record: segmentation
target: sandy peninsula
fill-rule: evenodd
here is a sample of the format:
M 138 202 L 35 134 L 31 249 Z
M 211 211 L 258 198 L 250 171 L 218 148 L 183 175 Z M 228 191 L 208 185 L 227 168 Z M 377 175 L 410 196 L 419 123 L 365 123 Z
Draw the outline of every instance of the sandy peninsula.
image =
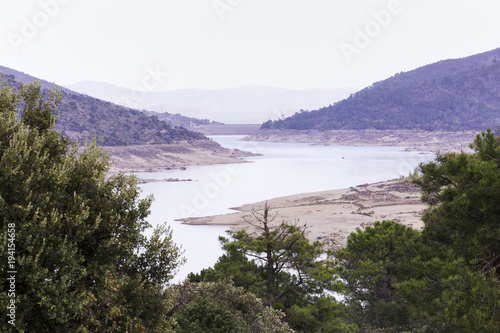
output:
M 371 225 L 376 221 L 391 220 L 419 229 L 423 227 L 423 223 L 420 218 L 427 205 L 420 201 L 420 190 L 417 186 L 397 181 L 388 181 L 362 185 L 345 189 L 318 192 L 294 195 L 277 198 L 267 201 L 273 212 L 278 214 L 274 223 L 286 222 L 291 223 L 298 219 L 301 226 L 306 225 L 306 236 L 312 241 L 320 239 L 328 249 L 339 249 L 346 245 L 347 237 L 350 233 Z M 256 229 L 244 221 L 244 216 L 250 217 L 252 209 L 260 211 L 264 208 L 264 201 L 233 208 L 238 212 L 230 214 L 186 219 L 179 220 L 186 224 L 195 225 L 227 225 L 233 231 L 244 229 L 251 234 L 256 234 Z

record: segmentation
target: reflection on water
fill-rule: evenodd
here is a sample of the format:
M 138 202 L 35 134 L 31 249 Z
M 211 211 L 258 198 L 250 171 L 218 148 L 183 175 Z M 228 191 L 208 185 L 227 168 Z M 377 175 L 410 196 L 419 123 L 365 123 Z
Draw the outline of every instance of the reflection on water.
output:
M 263 154 L 263 156 L 245 158 L 251 163 L 241 163 L 225 165 L 191 166 L 184 170 L 169 170 L 151 173 L 137 173 L 138 178 L 155 179 L 174 178 L 194 180 L 190 182 L 156 182 L 139 185 L 143 191 L 143 196 L 153 194 L 155 199 L 151 208 L 150 223 L 154 225 L 167 221 L 173 228 L 175 241 L 186 250 L 187 263 L 178 274 L 177 279 L 185 278 L 189 272 L 198 272 L 203 268 L 211 266 L 222 253 L 218 241 L 218 235 L 224 235 L 225 227 L 185 226 L 174 220 L 180 218 L 223 214 L 232 212 L 230 208 L 245 204 L 286 195 L 342 188 L 391 179 L 406 175 L 421 163 L 433 159 L 435 154 L 424 154 L 416 152 L 407 152 L 401 147 L 358 147 L 336 146 L 313 146 L 297 143 L 267 143 L 238 141 L 239 136 L 217 136 L 212 138 L 225 147 L 241 149 Z

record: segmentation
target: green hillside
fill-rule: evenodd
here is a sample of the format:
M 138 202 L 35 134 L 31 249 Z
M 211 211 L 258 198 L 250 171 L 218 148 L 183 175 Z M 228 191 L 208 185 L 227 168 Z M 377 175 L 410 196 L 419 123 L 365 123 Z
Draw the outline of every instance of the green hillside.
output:
M 192 140 L 207 139 L 203 134 L 190 131 L 182 127 L 174 127 L 160 120 L 155 116 L 149 116 L 140 111 L 124 107 L 81 94 L 75 93 L 65 88 L 61 88 L 62 99 L 58 107 L 60 119 L 55 127 L 64 135 L 73 140 L 79 139 L 80 145 L 96 136 L 97 142 L 106 146 L 152 144 L 170 143 L 180 140 Z M 27 83 L 36 81 L 40 82 L 43 97 L 48 96 L 49 90 L 53 85 L 47 82 L 33 77 L 4 67 L 0 67 L 0 83 L 12 87 L 15 91 L 19 90 L 22 82 Z
M 301 111 L 290 117 L 275 121 L 269 120 L 262 125 L 261 129 L 288 129 L 303 130 L 307 129 L 330 130 L 349 129 L 353 130 L 366 129 L 388 130 L 393 129 L 418 129 L 430 131 L 446 131 L 479 130 L 500 125 L 500 48 L 495 50 L 472 56 L 466 58 L 442 61 L 407 72 L 397 74 L 390 78 L 376 83 L 335 104 L 313 111 Z

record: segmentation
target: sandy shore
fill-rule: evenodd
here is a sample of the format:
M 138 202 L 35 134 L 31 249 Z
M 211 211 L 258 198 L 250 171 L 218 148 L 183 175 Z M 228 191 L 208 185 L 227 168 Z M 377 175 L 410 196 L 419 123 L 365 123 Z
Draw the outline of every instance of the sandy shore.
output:
M 252 141 L 283 142 L 298 142 L 325 145 L 368 146 L 401 146 L 408 147 L 409 150 L 451 152 L 458 152 L 462 150 L 467 151 L 469 145 L 474 139 L 478 131 L 456 132 L 432 132 L 417 130 L 334 130 L 328 131 L 306 130 L 301 131 L 293 130 L 262 130 L 254 134 L 246 137 L 245 140 Z
M 345 246 L 349 234 L 372 224 L 376 221 L 391 220 L 419 229 L 423 227 L 423 223 L 420 219 L 422 213 L 428 206 L 420 201 L 420 190 L 416 186 L 396 181 L 388 181 L 337 190 L 300 194 L 272 199 L 268 201 L 273 213 L 278 213 L 275 223 L 287 222 L 292 223 L 299 218 L 299 225 L 307 225 L 306 236 L 312 241 L 320 238 L 328 249 L 338 249 Z M 227 225 L 234 231 L 245 229 L 251 234 L 255 234 L 256 229 L 243 220 L 243 216 L 251 216 L 251 209 L 262 210 L 264 201 L 233 208 L 239 212 L 230 214 L 206 217 L 182 219 L 183 223 L 194 225 Z
M 230 149 L 224 148 L 214 141 L 207 139 L 208 140 L 184 141 L 178 142 L 171 144 L 119 146 L 104 147 L 105 150 L 111 153 L 111 160 L 114 161 L 109 173 L 123 172 L 158 171 L 168 169 L 184 167 L 190 165 L 204 165 L 215 164 L 238 163 L 247 162 L 240 157 L 252 156 L 256 155 L 254 154 L 236 149 Z

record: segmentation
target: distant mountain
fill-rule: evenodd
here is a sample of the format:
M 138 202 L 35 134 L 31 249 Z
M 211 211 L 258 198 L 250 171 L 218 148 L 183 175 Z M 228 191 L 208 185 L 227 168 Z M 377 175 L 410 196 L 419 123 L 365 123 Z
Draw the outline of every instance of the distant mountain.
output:
M 356 89 L 352 88 L 296 90 L 255 86 L 249 86 L 237 88 L 212 90 L 206 89 L 189 89 L 160 92 L 135 93 L 131 90 L 103 83 L 89 81 L 66 86 L 70 89 L 122 105 L 161 113 L 166 112 L 173 114 L 177 113 L 189 117 L 208 119 L 229 124 L 254 124 L 261 123 L 267 119 L 274 117 L 288 116 L 302 109 L 314 109 L 346 97 Z
M 66 88 L 60 88 L 63 96 L 58 108 L 60 118 L 55 127 L 63 134 L 74 140 L 78 139 L 81 144 L 96 136 L 98 143 L 108 146 L 115 146 L 170 143 L 181 140 L 203 140 L 207 138 L 201 133 L 193 132 L 181 127 L 173 127 L 153 116 L 149 116 L 140 111 L 128 108 L 71 91 Z M 0 73 L 4 73 L 0 78 L 0 82 L 19 90 L 22 82 L 27 83 L 37 81 L 41 82 L 43 94 L 48 97 L 48 89 L 58 86 L 11 69 L 0 67 Z
M 418 129 L 430 131 L 442 130 L 446 131 L 481 130 L 488 128 L 497 128 L 500 124 L 500 48 L 488 52 L 460 59 L 445 60 L 404 73 L 399 73 L 388 79 L 376 83 L 352 95 L 347 99 L 311 112 L 300 112 L 288 118 L 279 120 L 269 120 L 262 125 L 261 129 L 288 129 L 303 130 L 310 129 L 327 130 L 350 129 L 354 130 L 365 129 Z
M 67 88 L 60 86 L 55 85 L 55 84 L 42 79 L 37 78 L 19 71 L 9 68 L 0 65 L 0 73 L 6 76 L 11 76 L 15 77 L 15 80 L 23 83 L 27 83 L 40 82 L 43 89 L 49 89 L 55 87 L 67 93 L 75 93 Z

